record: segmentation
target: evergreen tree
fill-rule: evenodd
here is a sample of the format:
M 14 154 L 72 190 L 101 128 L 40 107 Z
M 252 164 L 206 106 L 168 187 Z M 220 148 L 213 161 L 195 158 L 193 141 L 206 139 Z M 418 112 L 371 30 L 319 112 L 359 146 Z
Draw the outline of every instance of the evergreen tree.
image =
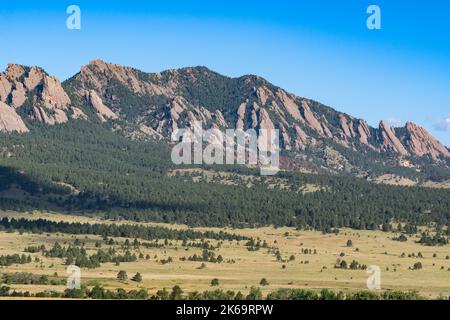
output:
M 128 279 L 128 275 L 127 275 L 126 271 L 121 270 L 117 275 L 117 279 L 121 281 L 124 281 Z
M 219 286 L 219 279 L 215 278 L 213 280 L 212 278 L 211 285 L 212 286 Z
M 140 273 L 139 272 L 137 273 L 132 277 L 132 281 L 138 282 L 142 282 L 142 277 Z
M 262 278 L 259 284 L 262 286 L 268 286 L 269 284 L 269 283 L 266 278 Z

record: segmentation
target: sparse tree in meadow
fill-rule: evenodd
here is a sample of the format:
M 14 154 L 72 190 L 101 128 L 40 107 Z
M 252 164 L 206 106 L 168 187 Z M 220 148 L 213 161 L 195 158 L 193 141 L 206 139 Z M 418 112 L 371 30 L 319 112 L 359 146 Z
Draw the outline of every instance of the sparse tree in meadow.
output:
M 219 286 L 219 279 L 215 278 L 211 280 L 211 286 Z
M 138 282 L 142 282 L 142 277 L 140 273 L 139 272 L 137 273 L 132 277 L 132 281 Z
M 269 284 L 268 280 L 266 278 L 262 278 L 260 282 L 260 285 L 263 286 L 268 286 Z
M 423 268 L 423 266 L 421 262 L 418 262 L 414 264 L 413 269 L 414 270 L 419 270 Z
M 128 275 L 127 275 L 126 271 L 122 270 L 117 274 L 117 279 L 121 281 L 124 281 L 128 279 Z

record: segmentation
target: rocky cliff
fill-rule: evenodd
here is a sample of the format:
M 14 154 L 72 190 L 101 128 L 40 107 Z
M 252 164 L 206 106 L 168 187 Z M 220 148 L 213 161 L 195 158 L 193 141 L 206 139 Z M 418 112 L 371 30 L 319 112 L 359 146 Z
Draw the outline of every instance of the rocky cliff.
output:
M 84 113 L 78 108 L 71 105 L 70 99 L 57 78 L 49 75 L 39 67 L 27 67 L 15 64 L 9 64 L 5 72 L 0 73 L 0 101 L 17 110 L 23 109 L 28 117 L 49 125 L 67 122 L 71 118 L 81 118 L 85 117 Z M 14 131 L 16 129 L 10 125 L 8 129 L 2 129 L 5 131 Z
M 61 84 L 59 80 L 37 67 L 27 67 L 11 64 L 0 76 L 0 131 L 12 131 L 25 132 L 29 130 L 24 121 L 37 121 L 50 125 L 81 119 L 111 124 L 114 130 L 121 131 L 131 138 L 168 140 L 176 128 L 193 128 L 195 122 L 200 121 L 205 128 L 280 129 L 281 144 L 287 155 L 299 163 L 307 161 L 311 166 L 332 171 L 346 171 L 361 175 L 370 171 L 361 164 L 367 162 L 383 165 L 404 166 L 419 169 L 420 159 L 426 159 L 447 167 L 450 151 L 423 128 L 408 122 L 404 128 L 394 128 L 382 121 L 377 128 L 370 127 L 365 121 L 337 111 L 312 100 L 296 96 L 270 83 L 261 77 L 250 75 L 237 78 L 227 78 L 204 67 L 186 68 L 155 73 L 145 73 L 136 69 L 95 60 L 81 68 L 80 72 Z

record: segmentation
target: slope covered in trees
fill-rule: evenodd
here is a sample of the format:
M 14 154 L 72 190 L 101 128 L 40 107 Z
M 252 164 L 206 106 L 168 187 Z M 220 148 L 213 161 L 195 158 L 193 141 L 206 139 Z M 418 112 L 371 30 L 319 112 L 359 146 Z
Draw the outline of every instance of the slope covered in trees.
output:
M 176 222 L 196 226 L 262 226 L 266 225 L 311 227 L 321 230 L 343 227 L 362 229 L 375 229 L 394 220 L 413 225 L 433 223 L 448 225 L 450 218 L 450 190 L 378 185 L 357 178 L 284 172 L 279 173 L 278 178 L 286 181 L 290 188 L 269 188 L 261 182 L 250 186 L 236 178 L 237 182 L 229 185 L 205 181 L 193 182 L 189 176 L 171 176 L 167 174 L 172 167 L 169 148 L 166 144 L 132 141 L 112 132 L 104 126 L 81 121 L 56 126 L 37 128 L 26 135 L 0 134 L 0 209 L 27 210 L 56 210 L 68 213 L 88 213 L 101 214 L 111 218 L 122 217 L 139 221 Z M 235 167 L 219 167 L 235 175 L 254 175 L 257 171 L 249 168 Z M 319 186 L 316 191 L 304 193 L 295 191 L 300 186 L 309 184 Z

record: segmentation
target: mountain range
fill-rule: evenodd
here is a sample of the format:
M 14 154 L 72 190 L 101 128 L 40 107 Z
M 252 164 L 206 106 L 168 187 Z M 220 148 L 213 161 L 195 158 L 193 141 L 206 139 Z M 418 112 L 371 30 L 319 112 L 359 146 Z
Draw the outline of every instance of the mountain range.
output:
M 352 175 L 379 182 L 416 185 L 420 184 L 443 183 L 450 179 L 450 150 L 417 124 L 408 121 L 404 127 L 396 128 L 382 120 L 377 128 L 372 127 L 365 121 L 335 110 L 316 101 L 294 95 L 258 76 L 248 75 L 237 78 L 230 78 L 212 71 L 205 67 L 193 67 L 169 70 L 157 73 L 146 73 L 133 68 L 95 60 L 81 68 L 80 72 L 62 83 L 55 77 L 48 74 L 41 68 L 10 64 L 0 76 L 0 132 L 14 132 L 25 134 L 40 126 L 52 126 L 75 121 L 85 121 L 103 125 L 132 140 L 156 140 L 169 142 L 172 131 L 178 128 L 192 128 L 195 121 L 201 121 L 205 128 L 280 129 L 282 152 L 282 165 L 284 169 L 315 173 Z

